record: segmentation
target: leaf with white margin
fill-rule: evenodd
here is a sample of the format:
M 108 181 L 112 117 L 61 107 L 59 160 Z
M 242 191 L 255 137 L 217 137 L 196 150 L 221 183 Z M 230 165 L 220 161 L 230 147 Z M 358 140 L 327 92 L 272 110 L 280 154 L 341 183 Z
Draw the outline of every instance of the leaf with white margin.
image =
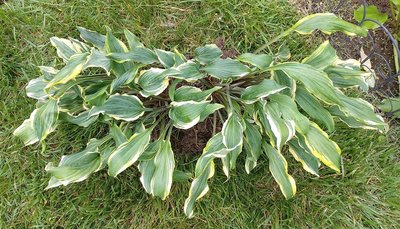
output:
M 234 78 L 238 77 L 242 77 L 246 75 L 251 72 L 250 68 L 236 60 L 235 60 L 229 58 L 225 59 L 218 59 L 208 64 L 202 68 L 200 69 L 206 72 L 210 75 L 218 79 L 226 79 L 234 77 Z
M 174 66 L 175 64 L 175 54 L 172 52 L 159 49 L 155 49 L 155 52 L 157 56 L 160 63 L 166 68 L 170 68 Z
M 200 70 L 200 65 L 190 60 L 178 66 L 176 69 L 179 72 L 173 76 L 173 78 L 182 79 L 189 82 L 193 82 L 199 79 L 205 78 L 206 76 L 206 74 L 201 73 Z
M 124 29 L 124 34 L 128 43 L 129 47 L 131 50 L 135 48 L 136 47 L 144 47 L 142 43 L 138 40 L 140 39 L 130 31 L 128 29 Z
M 50 133 L 54 131 L 56 127 L 57 122 L 59 113 L 58 100 L 54 99 L 48 99 L 47 101 L 38 108 L 33 111 L 30 118 L 32 121 L 32 126 L 36 133 L 36 134 L 40 141 L 44 140 L 48 135 Z
M 315 123 L 311 123 L 310 130 L 305 136 L 305 141 L 312 154 L 319 159 L 322 163 L 331 168 L 340 174 L 341 151 L 338 145 L 334 141 L 330 140 L 328 135 Z
M 259 54 L 245 53 L 237 57 L 238 60 L 252 65 L 255 66 L 260 69 L 264 69 L 268 67 L 272 62 L 273 61 L 272 56 L 265 54 Z
M 254 103 L 259 100 L 268 96 L 279 92 L 283 90 L 288 87 L 280 85 L 273 80 L 267 79 L 265 79 L 260 83 L 256 85 L 248 86 L 250 87 L 245 88 L 241 95 L 241 99 L 247 104 L 251 104 Z
M 217 86 L 203 91 L 199 88 L 190 86 L 182 86 L 177 89 L 176 89 L 174 93 L 174 97 L 173 101 L 179 102 L 186 101 L 193 101 L 200 102 L 205 100 L 209 98 L 210 95 L 214 92 L 222 88 L 223 87 Z
M 336 53 L 336 50 L 330 45 L 329 41 L 326 41 L 318 47 L 311 55 L 307 57 L 302 60 L 302 63 L 311 65 L 317 69 L 321 69 L 322 70 L 336 62 L 339 58 Z
M 79 31 L 82 39 L 91 43 L 96 47 L 100 49 L 104 49 L 105 44 L 106 36 L 98 33 L 94 31 L 81 27 L 78 26 L 77 28 Z
M 225 157 L 229 150 L 225 149 L 222 143 L 222 137 L 221 133 L 218 133 L 208 140 L 206 147 L 203 150 L 203 152 L 196 164 L 195 172 L 195 176 L 190 188 L 188 197 L 185 202 L 184 209 L 185 215 L 191 218 L 193 215 L 193 211 L 195 202 L 204 196 L 208 192 L 209 188 L 207 182 L 210 178 L 214 175 L 215 167 L 213 160 L 216 158 L 220 158 Z
M 185 101 L 183 102 L 173 102 L 171 103 L 171 107 L 169 111 L 169 116 L 172 121 L 173 119 L 173 124 L 176 128 L 183 129 L 188 129 L 192 127 L 197 124 L 200 120 L 200 116 L 210 102 L 211 101 L 203 101 L 199 102 L 193 101 Z
M 108 163 L 108 175 L 115 177 L 122 172 L 135 163 L 138 159 L 143 153 L 148 145 L 150 140 L 152 129 L 147 129 L 142 132 L 134 134 L 128 141 L 122 144 L 115 149 L 109 158 Z
M 31 119 L 26 119 L 13 133 L 13 135 L 19 138 L 24 144 L 26 146 L 33 144 L 39 141 L 39 139 L 37 135 L 35 130 L 33 128 Z
M 244 127 L 241 119 L 238 114 L 237 114 L 233 112 L 228 115 L 228 119 L 224 122 L 221 133 L 223 137 L 223 143 L 228 150 L 232 150 L 243 143 L 243 135 Z
M 107 27 L 107 32 L 105 42 L 105 50 L 107 54 L 114 53 L 124 53 L 128 52 L 128 50 L 125 44 L 114 36 L 110 28 Z M 116 76 L 120 76 L 131 69 L 132 68 L 132 64 L 131 62 L 123 63 L 119 63 L 115 61 L 111 61 L 111 70 Z
M 145 109 L 142 103 L 138 97 L 133 95 L 125 95 L 115 94 L 110 96 L 106 102 L 101 106 L 97 107 L 93 107 L 90 113 L 91 116 L 101 114 L 99 113 L 105 114 L 117 120 L 122 120 L 130 122 L 134 121 L 143 115 L 145 111 Z
M 264 141 L 262 145 L 264 153 L 268 156 L 269 162 L 269 169 L 275 180 L 278 184 L 282 192 L 286 199 L 291 199 L 296 193 L 296 185 L 295 181 L 292 176 L 288 174 L 288 165 L 286 160 L 280 152 L 274 148 Z
M 150 49 L 143 47 L 139 46 L 134 48 L 131 51 L 127 52 L 114 52 L 109 54 L 108 56 L 113 60 L 119 63 L 123 63 L 129 61 L 131 61 L 144 64 L 151 64 L 155 62 L 158 62 L 158 58 L 156 54 L 152 51 Z
M 70 59 L 66 65 L 60 70 L 57 73 L 54 77 L 48 84 L 45 89 L 48 89 L 56 85 L 63 84 L 64 84 L 76 78 L 81 72 L 85 63 L 86 63 L 88 57 L 88 53 L 84 53 L 80 54 L 76 54 L 70 58 Z
M 169 140 L 162 140 L 160 147 L 157 153 L 154 158 L 154 172 L 150 183 L 151 185 L 151 191 L 153 196 L 158 196 L 163 200 L 169 195 L 172 184 L 173 175 L 175 166 L 174 155 L 172 149 L 171 144 Z
M 242 151 L 243 149 L 243 144 L 241 144 L 229 152 L 226 156 L 221 158 L 221 159 L 223 166 L 223 171 L 226 176 L 228 179 L 230 178 L 229 171 L 236 168 L 236 162 L 238 157 Z
M 248 174 L 256 167 L 258 158 L 260 157 L 262 150 L 261 145 L 262 141 L 262 137 L 260 132 L 255 124 L 252 124 L 246 121 L 245 120 L 246 127 L 244 133 L 244 150 L 246 153 L 245 169 Z
M 75 116 L 67 113 L 62 113 L 60 114 L 62 118 L 71 123 L 84 127 L 88 127 L 88 126 L 96 121 L 98 117 L 98 115 L 91 115 L 90 110 L 82 112 Z
M 105 53 L 92 48 L 90 55 L 89 54 L 88 59 L 83 68 L 85 69 L 93 67 L 98 67 L 102 68 L 106 71 L 107 75 L 110 75 L 111 61 L 106 55 Z
M 223 54 L 221 50 L 214 44 L 207 44 L 209 45 L 202 46 L 195 49 L 195 58 L 202 64 L 206 64 L 210 63 L 219 58 Z
M 305 143 L 304 140 L 305 139 L 301 140 L 301 135 L 299 135 L 298 138 L 294 138 L 292 139 L 288 142 L 289 148 L 289 152 L 292 154 L 296 161 L 300 162 L 302 165 L 304 170 L 319 177 L 319 169 L 320 163 L 318 159 L 311 153 L 311 151 Z
M 81 53 L 85 51 L 85 50 L 78 49 L 69 39 L 55 37 L 51 37 L 50 40 L 51 44 L 57 49 L 57 53 L 60 58 L 62 58 L 67 63 L 70 58 L 70 57 L 78 53 Z
M 47 84 L 47 83 L 42 77 L 38 77 L 40 78 L 31 79 L 26 87 L 26 93 L 28 97 L 33 98 L 39 100 L 45 100 L 50 96 L 54 94 L 54 90 L 50 90 L 48 95 L 44 89 L 46 88 Z
M 207 104 L 206 108 L 201 112 L 200 117 L 200 122 L 203 122 L 208 116 L 212 114 L 216 111 L 222 108 L 224 108 L 224 106 L 220 104 L 216 103 L 212 103 L 214 104 Z
M 140 75 L 136 78 L 135 79 L 135 83 L 137 83 L 141 88 L 140 94 L 144 97 L 148 97 L 152 95 L 158 95 L 162 93 L 168 86 L 169 85 L 169 81 L 167 73 L 165 69 L 153 68 L 151 68 L 147 70 L 141 71 Z
M 129 70 L 122 75 L 119 76 L 113 80 L 110 86 L 110 91 L 111 93 L 118 89 L 120 87 L 127 84 L 131 83 L 135 78 L 138 72 L 138 70 L 144 65 L 140 64 L 134 63 L 132 69 Z

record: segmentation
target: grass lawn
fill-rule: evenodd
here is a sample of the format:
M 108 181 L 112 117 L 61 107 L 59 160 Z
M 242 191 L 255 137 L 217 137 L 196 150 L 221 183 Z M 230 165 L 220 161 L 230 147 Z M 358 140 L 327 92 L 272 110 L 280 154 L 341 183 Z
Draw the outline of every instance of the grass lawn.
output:
M 136 33 L 146 46 L 167 49 L 176 47 L 184 53 L 190 53 L 198 46 L 224 39 L 226 49 L 242 52 L 252 51 L 298 20 L 297 12 L 284 0 L 224 0 L 202 1 L 192 0 L 170 1 L 144 0 L 134 1 L 122 0 L 108 1 L 48 0 L 10 0 L 0 7 L 0 228 L 54 227 L 113 228 L 119 227 L 150 228 L 195 228 L 215 227 L 250 228 L 254 227 L 295 228 L 333 227 L 360 228 L 397 228 L 400 224 L 400 128 L 393 126 L 387 136 L 371 131 L 350 129 L 341 124 L 332 137 L 342 147 L 345 173 L 339 176 L 327 169 L 322 169 L 320 178 L 316 178 L 302 170 L 301 165 L 289 158 L 289 169 L 297 182 L 297 195 L 292 200 L 286 201 L 269 173 L 266 157 L 262 157 L 258 166 L 248 177 L 244 170 L 244 158 L 239 159 L 239 165 L 229 181 L 223 176 L 221 166 L 217 166 L 217 174 L 210 182 L 210 192 L 199 202 L 193 219 L 187 219 L 183 212 L 183 205 L 189 189 L 189 183 L 175 183 L 169 198 L 164 202 L 147 195 L 141 186 L 137 169 L 132 167 L 116 178 L 107 177 L 106 171 L 99 171 L 83 182 L 45 191 L 49 177 L 43 169 L 48 162 L 58 162 L 62 155 L 79 151 L 89 139 L 102 133 L 101 128 L 87 130 L 71 125 L 61 125 L 55 133 L 48 137 L 45 151 L 38 145 L 23 147 L 22 143 L 13 137 L 12 133 L 30 113 L 35 105 L 35 101 L 26 97 L 24 88 L 28 81 L 39 76 L 37 65 L 51 65 L 56 55 L 55 49 L 50 45 L 49 38 L 53 36 L 78 38 L 77 25 L 105 33 L 105 25 L 110 26 L 119 37 L 123 34 L 123 28 L 127 28 Z M 294 34 L 288 41 L 294 59 L 299 59 L 310 53 L 316 42 Z M 175 159 L 188 170 L 193 168 L 198 155 L 181 155 Z M 276 47 L 269 47 L 276 51 Z

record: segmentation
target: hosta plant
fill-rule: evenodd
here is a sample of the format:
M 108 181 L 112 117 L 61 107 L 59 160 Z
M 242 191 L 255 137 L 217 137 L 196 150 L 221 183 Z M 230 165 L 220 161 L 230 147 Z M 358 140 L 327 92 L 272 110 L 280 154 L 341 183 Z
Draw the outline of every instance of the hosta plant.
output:
M 196 48 L 190 60 L 176 50 L 169 51 L 145 47 L 134 34 L 127 30 L 124 31 L 124 42 L 114 36 L 109 28 L 105 36 L 78 26 L 82 40 L 52 37 L 51 41 L 64 65 L 59 68 L 40 66 L 43 75 L 30 81 L 26 88 L 28 97 L 37 99 L 36 108 L 29 117 L 13 132 L 27 145 L 44 141 L 56 128 L 66 122 L 92 129 L 94 122 L 108 123 L 108 134 L 99 139 L 91 139 L 85 148 L 76 153 L 66 152 L 57 165 L 50 163 L 44 168 L 51 176 L 47 189 L 82 181 L 100 170 L 106 170 L 110 176 L 115 177 L 131 166 L 136 166 L 141 174 L 140 180 L 145 191 L 164 200 L 169 194 L 173 180 L 184 177 L 186 173 L 177 170 L 170 139 L 175 129 L 188 129 L 210 117 L 214 126 L 214 132 L 197 161 L 184 211 L 187 216 L 192 216 L 195 202 L 207 193 L 209 188 L 207 182 L 214 174 L 215 160 L 221 160 L 223 172 L 228 176 L 230 171 L 235 168 L 238 154 L 245 154 L 245 169 L 248 174 L 255 168 L 262 153 L 266 154 L 271 174 L 287 199 L 296 194 L 296 182 L 288 172 L 288 165 L 283 153 L 288 151 L 306 171 L 318 177 L 321 163 L 340 174 L 341 152 L 339 146 L 329 138 L 328 132 L 334 131 L 334 118 L 339 119 L 351 127 L 374 129 L 384 132 L 387 127 L 382 118 L 375 113 L 372 105 L 362 99 L 346 96 L 342 90 L 355 87 L 366 88 L 365 77 L 369 74 L 360 69 L 360 64 L 353 60 L 340 60 L 328 41 L 323 43 L 310 55 L 300 62 L 287 62 L 288 53 L 268 54 L 244 53 L 235 59 L 223 58 L 221 50 L 213 43 Z M 284 37 L 293 32 L 308 34 L 317 29 L 326 33 L 340 31 L 350 35 L 366 35 L 366 30 L 327 13 L 312 15 L 301 20 L 279 37 Z

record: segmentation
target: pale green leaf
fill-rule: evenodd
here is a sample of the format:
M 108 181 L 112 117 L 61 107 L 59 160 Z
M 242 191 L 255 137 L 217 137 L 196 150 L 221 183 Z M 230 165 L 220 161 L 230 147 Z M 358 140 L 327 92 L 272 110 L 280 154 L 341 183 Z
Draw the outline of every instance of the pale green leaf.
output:
M 98 117 L 98 115 L 91 115 L 90 110 L 82 112 L 75 116 L 67 113 L 61 113 L 61 117 L 67 121 L 74 124 L 84 127 L 88 127 L 88 126 L 96 121 Z
M 155 68 L 151 68 L 147 70 L 141 71 L 140 75 L 136 78 L 135 79 L 135 83 L 137 83 L 141 88 L 140 94 L 144 97 L 148 97 L 152 95 L 158 95 L 162 93 L 168 86 L 169 85 L 169 81 L 168 76 L 166 70 L 162 69 Z
M 36 132 L 33 128 L 31 119 L 26 119 L 13 133 L 13 135 L 17 137 L 23 142 L 25 146 L 33 144 L 39 141 L 39 139 Z
M 172 184 L 173 174 L 175 166 L 174 156 L 171 145 L 170 141 L 163 140 L 161 143 L 161 146 L 154 159 L 154 172 L 153 176 L 151 180 L 151 190 L 153 196 L 157 196 L 164 200 L 169 194 Z
M 95 67 L 99 67 L 104 69 L 108 75 L 110 74 L 111 62 L 111 60 L 107 57 L 105 53 L 97 50 L 93 48 L 91 51 L 91 53 L 88 57 L 88 59 L 83 68 L 86 69 L 86 68 Z
M 196 87 L 188 86 L 180 86 L 175 92 L 173 101 L 179 102 L 192 100 L 193 101 L 200 102 L 205 100 L 209 98 L 212 93 L 222 88 L 218 86 L 203 91 L 200 89 Z
M 70 40 L 62 38 L 55 37 L 51 37 L 50 40 L 51 44 L 57 49 L 57 55 L 61 58 L 66 62 L 68 62 L 69 58 L 75 54 L 80 53 L 82 53 L 75 49 L 72 42 Z
M 400 117 L 400 98 L 386 98 L 388 99 L 384 99 L 380 105 L 378 105 L 379 109 L 383 111 L 384 112 L 395 112 L 392 114 L 396 117 Z
M 246 121 L 246 127 L 244 133 L 244 151 L 246 152 L 247 156 L 246 155 L 245 169 L 248 174 L 256 167 L 258 158 L 260 157 L 262 150 L 261 145 L 262 141 L 262 137 L 260 132 L 255 124 L 251 124 Z
M 244 127 L 241 119 L 238 114 L 234 113 L 230 113 L 228 116 L 228 119 L 224 122 L 221 133 L 222 133 L 223 139 L 223 143 L 228 150 L 232 150 L 243 143 L 243 135 Z
M 305 170 L 308 172 L 317 176 L 319 176 L 319 160 L 313 155 L 312 154 L 307 145 L 298 138 L 292 138 L 288 143 L 289 147 L 289 151 L 293 156 L 296 160 L 300 162 Z
M 155 52 L 157 56 L 160 63 L 166 68 L 170 68 L 174 66 L 175 62 L 175 54 L 172 52 L 159 49 L 155 49 Z
M 187 62 L 180 65 L 175 69 L 179 72 L 173 76 L 174 78 L 181 79 L 191 82 L 196 80 L 201 79 L 206 77 L 206 75 L 200 72 L 200 65 L 192 61 L 187 61 Z
M 82 39 L 91 43 L 96 47 L 100 49 L 104 49 L 105 44 L 106 36 L 100 34 L 94 31 L 89 30 L 82 27 L 77 27 L 80 33 L 80 35 Z
M 295 181 L 292 176 L 288 174 L 288 167 L 286 159 L 284 158 L 282 154 L 267 143 L 264 141 L 262 145 L 264 151 L 268 157 L 269 161 L 269 169 L 276 182 L 277 182 L 282 192 L 286 199 L 289 199 L 293 197 L 296 193 L 296 185 Z
M 105 42 L 105 50 L 107 54 L 116 53 L 126 53 L 129 51 L 128 50 L 125 44 L 120 40 L 115 37 L 112 33 L 111 29 L 107 28 L 107 32 Z M 117 63 L 116 61 L 112 61 L 111 64 L 111 70 L 116 76 L 120 76 L 131 69 L 132 68 L 132 64 L 131 62 L 123 63 Z
M 26 93 L 28 97 L 33 98 L 39 100 L 46 100 L 49 96 L 54 94 L 54 90 L 51 90 L 48 92 L 49 94 L 46 93 L 44 89 L 45 89 L 48 83 L 41 77 L 38 77 L 40 78 L 31 79 L 26 87 Z
M 326 41 L 318 47 L 311 55 L 302 60 L 302 63 L 311 65 L 312 66 L 317 69 L 321 69 L 322 70 L 331 65 L 336 61 L 338 60 L 338 56 L 336 54 L 336 50 L 330 45 L 329 41 Z
M 386 22 L 388 18 L 388 14 L 387 13 L 383 13 L 374 5 L 370 5 L 366 7 L 366 18 L 375 20 L 382 24 Z M 354 12 L 354 17 L 357 22 L 361 22 L 363 18 L 364 12 L 364 6 L 362 5 L 355 9 Z M 380 27 L 380 25 L 370 21 L 364 21 L 360 26 L 366 29 L 375 29 Z
M 148 129 L 142 132 L 134 134 L 128 141 L 122 144 L 115 149 L 109 158 L 108 163 L 108 171 L 109 175 L 115 177 L 136 162 L 141 155 L 145 150 L 150 140 L 152 129 Z
M 203 101 L 199 102 L 191 101 L 185 101 L 183 102 L 173 102 L 171 103 L 171 107 L 169 111 L 169 116 L 172 121 L 173 121 L 173 125 L 177 128 L 182 129 L 187 129 L 192 127 L 197 124 L 200 120 L 200 117 L 202 113 L 206 108 L 209 103 L 209 101 Z
M 144 64 L 151 64 L 158 61 L 158 57 L 157 56 L 154 52 L 147 48 L 138 46 L 138 47 L 133 48 L 131 51 L 127 52 L 116 52 L 109 54 L 109 57 L 115 61 L 121 63 L 128 62 L 126 61 L 131 61 Z
M 131 50 L 137 47 L 144 47 L 142 43 L 140 42 L 138 37 L 133 34 L 132 32 L 127 29 L 124 29 L 124 34 L 128 43 L 129 47 Z
M 110 130 L 110 134 L 114 140 L 115 143 L 117 147 L 128 141 L 128 139 L 119 126 L 118 127 L 115 123 L 111 126 Z
M 54 99 L 48 99 L 45 103 L 38 108 L 33 111 L 31 115 L 32 124 L 34 131 L 35 129 L 36 134 L 40 141 L 44 140 L 47 136 L 47 135 L 55 130 L 59 114 L 58 101 Z
M 208 64 L 200 70 L 203 70 L 213 77 L 220 79 L 226 79 L 231 78 L 242 77 L 246 75 L 250 72 L 250 69 L 245 65 L 236 60 L 231 59 L 227 58 L 229 59 L 217 59 L 211 63 Z
M 222 51 L 214 44 L 209 44 L 204 46 L 196 48 L 195 51 L 195 58 L 202 64 L 208 64 L 219 58 L 221 55 L 222 57 Z
M 278 84 L 273 80 L 266 79 L 261 82 L 261 83 L 247 87 L 241 94 L 241 98 L 246 104 L 250 104 L 254 103 L 260 99 L 264 98 L 268 96 L 279 92 L 286 88 L 287 87 Z
M 245 53 L 237 57 L 238 60 L 243 62 L 248 63 L 260 69 L 264 69 L 268 67 L 272 62 L 272 56 L 265 54 L 259 54 Z
M 142 64 L 133 64 L 133 68 L 124 73 L 123 75 L 119 76 L 113 80 L 110 86 L 110 91 L 111 93 L 118 89 L 120 87 L 124 85 L 128 84 L 132 82 L 136 76 L 138 72 L 139 68 L 143 66 Z

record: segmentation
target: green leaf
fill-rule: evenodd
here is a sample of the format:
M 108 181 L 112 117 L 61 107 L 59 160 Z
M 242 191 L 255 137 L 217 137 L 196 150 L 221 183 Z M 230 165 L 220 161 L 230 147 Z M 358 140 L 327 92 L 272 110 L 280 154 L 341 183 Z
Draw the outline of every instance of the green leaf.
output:
M 366 18 L 375 20 L 382 24 L 386 22 L 388 18 L 388 14 L 380 12 L 380 10 L 374 5 L 370 5 L 366 7 Z M 354 17 L 357 22 L 361 22 L 363 18 L 364 12 L 364 6 L 362 5 L 355 10 L 354 11 Z M 364 21 L 360 26 L 366 29 L 374 29 L 379 28 L 379 25 L 373 22 L 369 21 Z
M 320 164 L 318 159 L 314 156 L 312 154 L 310 150 L 303 140 L 300 140 L 300 138 L 292 138 L 288 143 L 289 147 L 289 151 L 293 156 L 296 160 L 300 162 L 305 170 L 308 172 L 317 176 L 319 176 L 319 166 Z
M 195 81 L 206 77 L 206 75 L 200 72 L 200 65 L 192 61 L 188 61 L 188 62 L 182 64 L 177 67 L 176 70 L 179 72 L 172 77 L 179 79 L 182 79 L 189 82 L 193 82 Z
M 115 91 L 120 87 L 127 84 L 131 83 L 133 81 L 137 74 L 139 69 L 140 68 L 144 65 L 140 64 L 133 64 L 133 68 L 129 70 L 122 75 L 113 80 L 110 86 L 110 91 L 111 93 Z
M 100 49 L 104 49 L 106 38 L 106 36 L 100 34 L 94 31 L 89 30 L 82 27 L 77 27 L 80 33 L 80 35 L 82 39 L 91 43 L 96 47 Z
M 208 64 L 200 70 L 203 70 L 213 77 L 220 79 L 226 79 L 234 77 L 241 77 L 247 75 L 250 71 L 250 70 L 247 66 L 240 63 L 239 61 L 230 59 L 226 59 L 218 59 Z
M 122 128 L 118 127 L 115 123 L 111 126 L 110 130 L 110 134 L 113 138 L 117 147 L 128 141 L 128 139 L 121 129 Z
M 175 54 L 172 52 L 159 49 L 155 49 L 155 52 L 157 56 L 160 63 L 166 68 L 170 68 L 174 66 L 175 62 Z
M 241 98 L 246 104 L 250 104 L 254 103 L 259 100 L 268 96 L 279 92 L 286 88 L 287 87 L 278 84 L 273 80 L 266 79 L 261 82 L 261 83 L 247 87 L 241 94 Z
M 41 72 L 43 75 L 43 79 L 46 81 L 51 81 L 54 77 L 54 76 L 60 71 L 52 67 L 46 66 L 38 66 L 41 71 Z
M 33 144 L 39 141 L 37 134 L 32 125 L 32 120 L 30 119 L 26 119 L 13 133 L 13 135 L 19 138 L 24 144 L 26 146 Z
M 33 128 L 34 129 L 39 140 L 40 141 L 44 140 L 47 136 L 47 135 L 55 130 L 59 114 L 58 101 L 54 99 L 49 99 L 42 105 L 38 108 L 33 111 L 31 115 L 32 124 Z
M 86 63 L 88 55 L 88 53 L 85 53 L 81 54 L 77 54 L 71 57 L 67 64 L 59 71 L 57 73 L 54 77 L 48 84 L 45 89 L 48 89 L 56 85 L 63 84 L 67 83 L 67 82 L 76 78 L 81 72 L 85 63 Z
M 91 115 L 91 111 L 90 110 L 82 112 L 75 116 L 67 113 L 61 113 L 61 117 L 65 120 L 71 123 L 84 127 L 88 127 L 88 126 L 96 121 L 98 117 L 98 115 Z
M 195 58 L 202 64 L 208 64 L 214 61 L 220 57 L 221 55 L 222 57 L 222 51 L 214 44 L 209 44 L 204 46 L 196 48 L 195 51 Z
M 147 48 L 138 46 L 138 47 L 133 48 L 131 51 L 127 52 L 114 52 L 108 55 L 110 58 L 117 62 L 122 63 L 129 61 L 131 61 L 144 64 L 150 64 L 154 63 L 158 61 L 158 58 L 156 54 L 149 49 Z
M 310 94 L 304 89 L 300 87 L 298 89 L 297 87 L 295 99 L 296 101 L 303 110 L 311 117 L 321 123 L 331 132 L 334 130 L 334 122 L 333 118 L 329 112 L 323 107 L 317 99 Z
M 236 168 L 236 162 L 239 155 L 242 151 L 243 147 L 243 144 L 241 144 L 234 148 L 234 149 L 229 151 L 229 152 L 226 156 L 221 158 L 221 159 L 223 166 L 223 170 L 227 178 L 230 178 L 229 171 Z
M 204 91 L 196 87 L 188 86 L 180 86 L 175 92 L 173 101 L 179 102 L 186 101 L 193 101 L 200 102 L 205 100 L 208 99 L 211 94 L 216 91 L 222 88 L 218 86 L 217 86 Z
M 285 61 L 289 59 L 290 59 L 291 55 L 290 49 L 289 49 L 285 43 L 281 44 L 278 50 L 278 53 L 275 55 L 277 59 Z
M 296 130 L 297 131 L 303 134 L 305 134 L 308 132 L 310 123 L 309 119 L 299 112 L 296 104 L 292 98 L 288 96 L 280 94 L 275 94 L 270 96 L 270 100 L 275 103 L 277 103 L 280 111 L 281 112 L 284 119 L 290 121 L 288 120 L 293 120 L 295 124 Z
M 153 196 L 157 196 L 164 200 L 169 194 L 172 184 L 173 175 L 175 166 L 174 156 L 171 145 L 170 141 L 162 140 L 160 148 L 156 155 L 154 159 L 154 173 L 151 180 L 151 188 Z
M 302 60 L 303 65 L 304 64 L 308 64 L 314 67 L 314 68 L 322 70 L 326 68 L 331 65 L 339 59 L 337 55 L 336 54 L 336 50 L 330 45 L 329 41 L 326 41 L 318 47 L 311 55 Z
M 208 116 L 212 114 L 216 111 L 222 108 L 224 108 L 224 106 L 220 104 L 216 103 L 212 103 L 214 104 L 207 104 L 206 108 L 201 112 L 200 117 L 200 121 L 198 122 L 203 122 Z
M 57 55 L 61 58 L 67 63 L 70 58 L 70 57 L 78 53 L 82 53 L 82 50 L 76 50 L 73 44 L 70 40 L 62 38 L 55 37 L 51 37 L 50 40 L 51 44 L 57 49 Z
M 127 47 L 126 46 L 123 42 L 115 37 L 112 33 L 111 29 L 107 28 L 107 31 L 105 43 L 105 49 L 107 54 L 114 53 L 127 53 L 128 51 Z M 131 69 L 133 67 L 131 62 L 120 64 L 122 63 L 117 63 L 116 61 L 112 61 L 111 64 L 111 70 L 116 76 L 120 76 Z
M 378 105 L 379 109 L 383 111 L 384 112 L 395 112 L 393 113 L 395 117 L 400 117 L 400 98 L 387 98 L 382 101 L 382 104 Z
M 324 70 L 328 75 L 333 82 L 334 86 L 337 87 L 347 88 L 350 87 L 359 86 L 364 91 L 368 91 L 369 86 L 366 80 L 367 77 L 371 77 L 371 73 L 369 72 L 362 71 L 360 67 L 360 62 L 351 59 L 344 61 L 338 61 L 333 65 L 328 67 Z
M 265 103 L 263 107 L 263 111 L 265 114 L 267 123 L 264 124 L 266 133 L 270 138 L 271 142 L 279 151 L 282 149 L 283 145 L 287 143 L 295 134 L 295 122 L 292 120 L 285 120 L 281 118 L 282 114 L 280 112 L 277 103 Z
M 290 77 L 304 84 L 305 88 L 318 98 L 329 104 L 341 104 L 341 100 L 336 96 L 335 89 L 332 82 L 329 78 L 325 73 L 318 70 L 309 65 L 292 62 L 287 62 L 269 67 L 270 70 L 281 70 L 287 74 Z
M 312 122 L 309 131 L 306 136 L 305 134 L 306 143 L 312 154 L 319 159 L 322 163 L 336 171 L 340 174 L 341 151 L 338 145 L 334 141 L 330 140 L 328 136 L 319 126 Z
M 214 174 L 215 166 L 213 161 L 215 157 L 221 158 L 225 156 L 230 151 L 225 149 L 222 143 L 223 138 L 220 132 L 211 138 L 207 143 L 206 147 L 204 148 L 201 156 L 198 160 L 196 164 L 195 172 L 195 176 L 190 188 L 188 197 L 185 202 L 184 208 L 184 212 L 189 218 L 193 216 L 193 212 L 194 206 L 196 201 L 204 196 L 208 192 L 209 188 L 207 182 Z
M 228 116 L 228 119 L 224 122 L 221 133 L 222 133 L 223 139 L 223 143 L 228 150 L 232 150 L 243 143 L 243 135 L 244 127 L 240 118 L 238 114 L 234 113 L 230 113 Z
M 109 175 L 115 177 L 136 162 L 141 155 L 145 150 L 149 143 L 152 129 L 148 129 L 142 132 L 134 134 L 128 141 L 122 144 L 115 149 L 109 158 L 108 163 L 108 171 Z
M 138 40 L 140 39 L 136 37 L 138 36 L 135 36 L 132 32 L 127 29 L 124 29 L 124 34 L 128 43 L 129 47 L 131 50 L 137 47 L 144 47 L 142 43 Z
M 256 125 L 250 123 L 246 121 L 246 127 L 244 133 L 244 151 L 247 153 L 245 165 L 245 169 L 248 174 L 256 167 L 258 158 L 260 157 L 262 150 L 261 145 L 262 141 L 262 137 L 261 134 Z
M 289 35 L 291 32 L 295 31 L 301 34 L 310 34 L 317 29 L 329 35 L 334 32 L 342 32 L 348 35 L 352 36 L 356 35 L 363 36 L 367 36 L 367 30 L 361 27 L 348 22 L 341 19 L 334 14 L 330 13 L 316 13 L 318 14 L 313 14 L 305 17 L 300 20 L 294 25 L 289 29 L 283 33 L 280 37 Z
M 46 100 L 49 96 L 54 94 L 54 90 L 52 90 L 47 94 L 44 89 L 46 88 L 47 84 L 47 83 L 42 77 L 38 77 L 40 78 L 31 79 L 26 87 L 26 93 L 28 97 L 33 98 L 39 100 Z
M 282 156 L 282 154 L 267 143 L 264 141 L 262 145 L 264 151 L 268 157 L 269 161 L 269 169 L 276 182 L 277 182 L 282 192 L 286 199 L 289 199 L 293 197 L 296 193 L 296 185 L 295 181 L 292 176 L 288 174 L 288 167 L 286 159 Z
M 111 62 L 112 61 L 108 58 L 104 52 L 101 52 L 95 49 L 93 49 L 92 48 L 91 53 L 88 57 L 88 59 L 83 68 L 86 69 L 86 68 L 95 67 L 99 67 L 104 69 L 108 75 L 110 74 Z
M 135 83 L 137 83 L 142 89 L 139 93 L 144 97 L 148 97 L 152 95 L 158 95 L 160 94 L 168 87 L 169 83 L 168 75 L 166 70 L 157 68 L 151 68 L 147 70 L 141 71 L 140 75 L 136 78 L 135 79 Z
M 265 54 L 258 54 L 246 53 L 237 57 L 238 60 L 243 62 L 248 63 L 260 69 L 264 69 L 268 67 L 272 62 L 272 56 Z
M 48 189 L 62 185 L 66 186 L 71 183 L 80 182 L 88 178 L 90 174 L 94 173 L 101 168 L 101 158 L 100 154 L 97 149 L 92 149 L 88 147 L 81 152 L 69 155 L 63 156 L 58 166 L 53 166 L 51 162 L 46 166 L 45 170 L 50 173 L 52 177 L 46 189 Z
M 173 119 L 173 124 L 176 128 L 183 129 L 188 129 L 192 127 L 197 124 L 200 120 L 200 116 L 202 113 L 206 108 L 209 103 L 209 101 L 203 101 L 199 102 L 193 101 L 185 101 L 183 102 L 173 102 L 171 103 L 171 107 L 169 111 L 169 116 L 172 121 Z
M 117 120 L 123 120 L 129 122 L 134 121 L 143 115 L 145 109 L 142 103 L 139 98 L 133 95 L 125 95 L 115 94 L 110 96 L 108 100 L 101 106 L 92 108 L 91 116 L 101 114 L 99 113 L 105 114 Z

